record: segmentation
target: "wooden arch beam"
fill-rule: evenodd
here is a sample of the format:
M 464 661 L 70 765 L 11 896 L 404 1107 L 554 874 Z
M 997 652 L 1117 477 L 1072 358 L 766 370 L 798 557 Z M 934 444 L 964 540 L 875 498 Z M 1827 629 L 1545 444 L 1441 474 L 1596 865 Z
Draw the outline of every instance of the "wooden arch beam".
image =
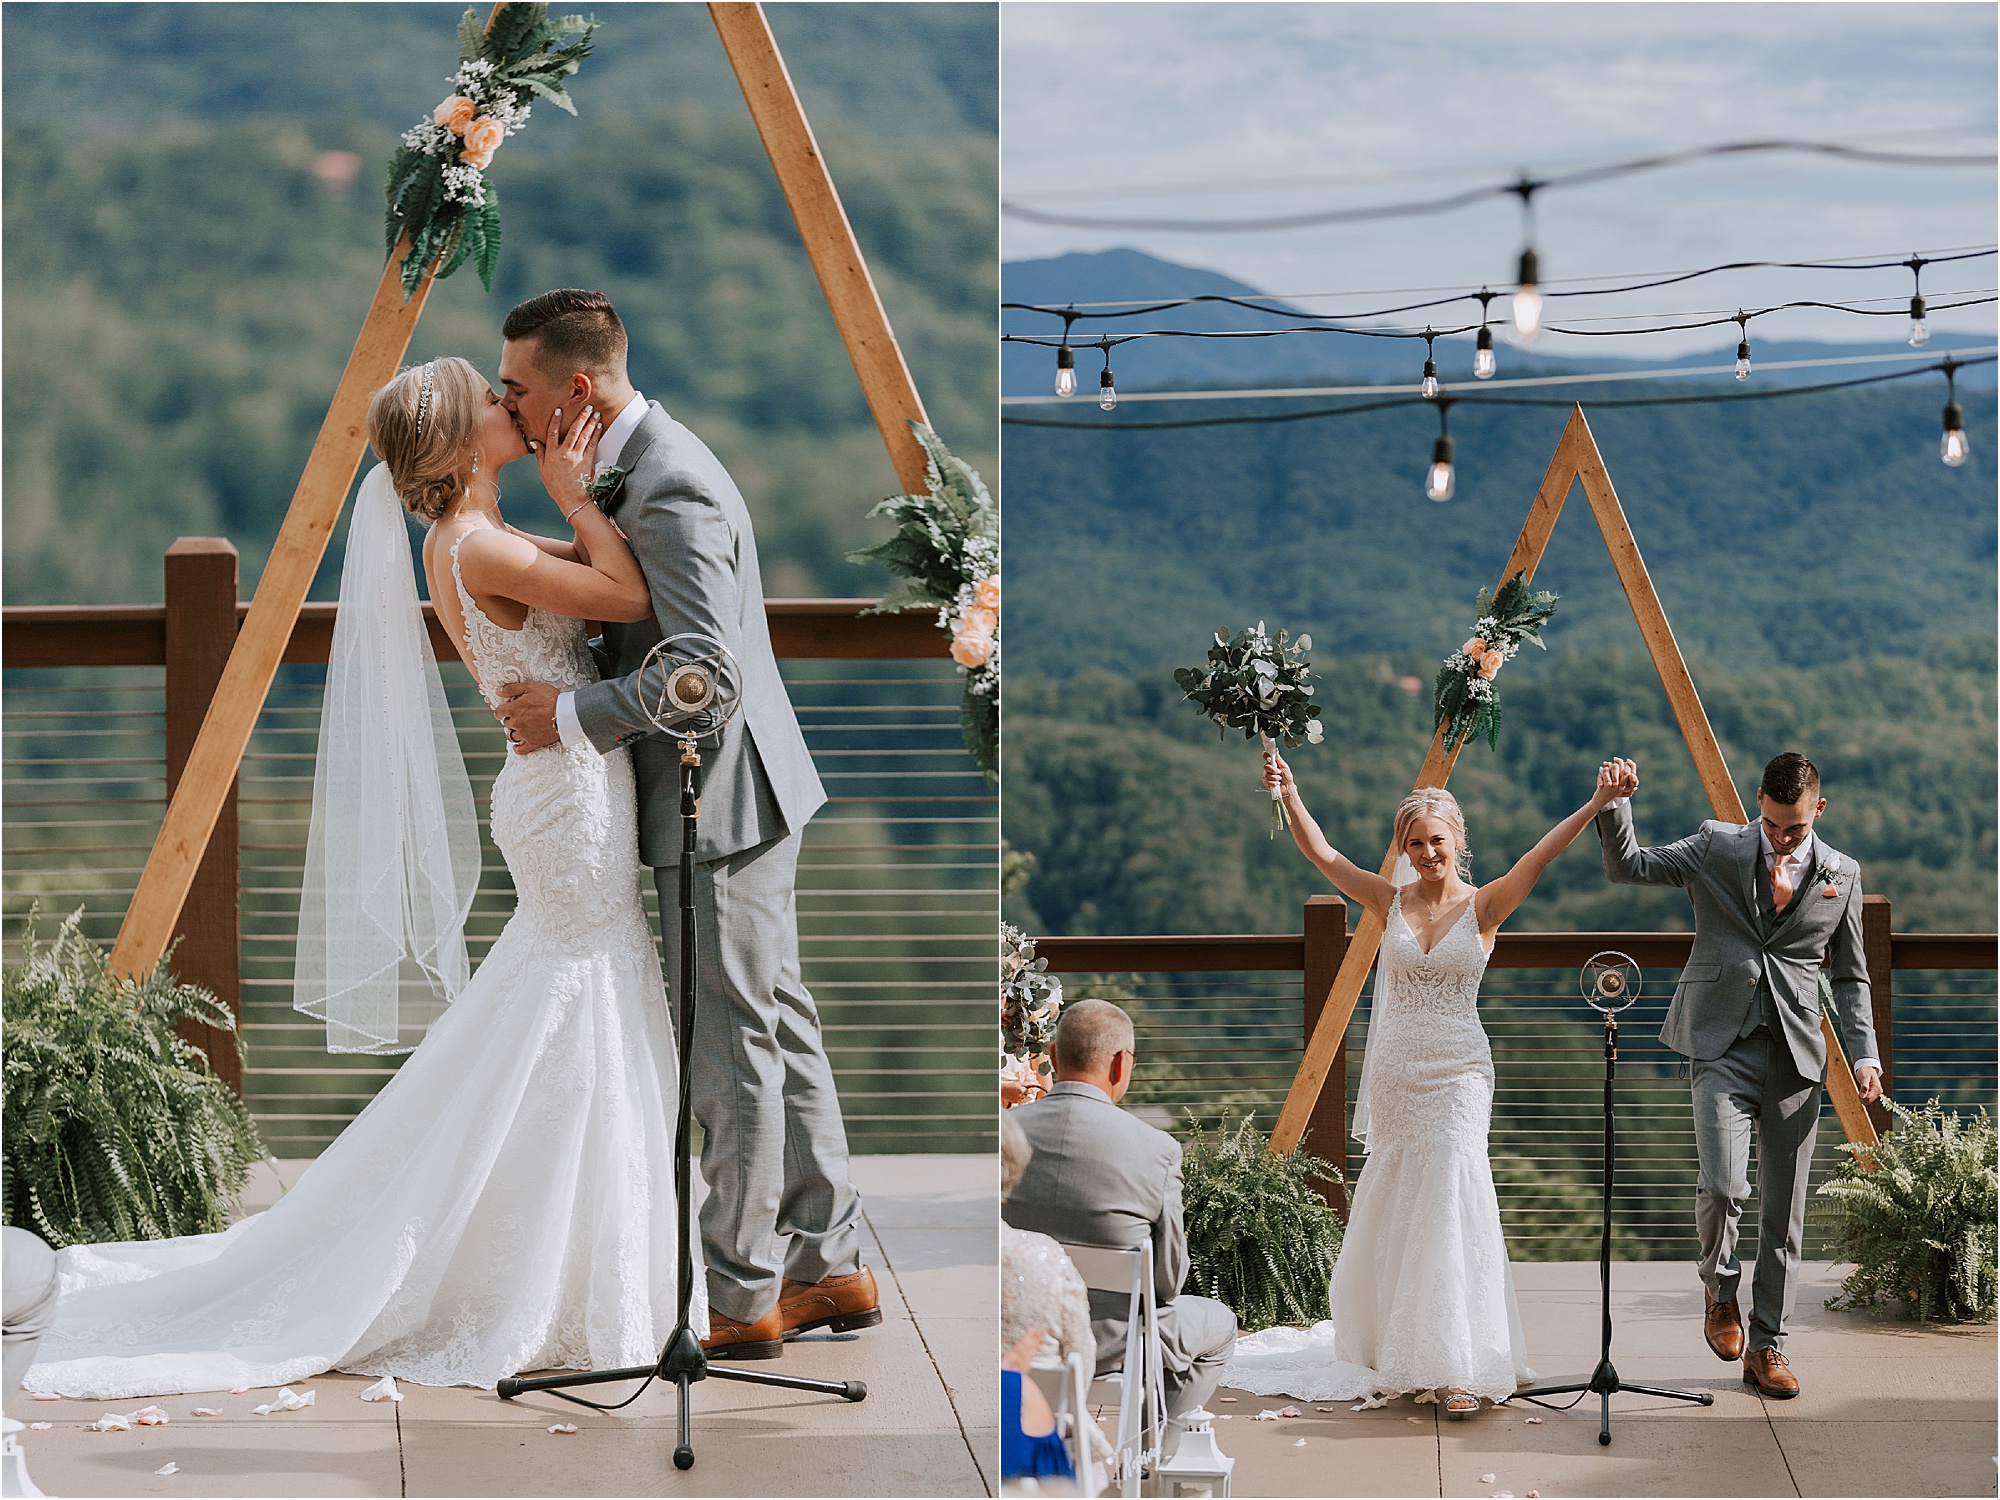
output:
M 372 395 L 396 373 L 433 284 L 433 266 L 407 300 L 402 295 L 399 270 L 409 243 L 407 232 L 388 261 L 331 403 L 114 943 L 113 972 L 133 978 L 151 973 L 171 943 L 185 903 L 366 447 L 366 411 Z M 711 4 L 714 19 L 900 481 L 912 492 L 925 489 L 925 455 L 906 423 L 928 419 L 759 4 Z M 505 6 L 503 0 L 489 12 L 487 27 Z
M 1746 822 L 1745 810 L 1580 405 L 1574 408 L 1499 581 L 1521 572 L 1532 582 L 1573 483 L 1580 483 L 1718 820 Z M 1385 923 L 1371 912 L 1364 913 L 1335 976 L 1270 1139 L 1273 1153 L 1291 1153 L 1303 1138 L 1378 951 Z M 1878 1140 L 1829 1017 L 1821 1017 L 1828 1058 L 1828 1091 L 1849 1142 L 1873 1146 Z M 1418 789 L 1445 785 L 1460 753 L 1444 749 L 1440 730 L 1435 734 L 1416 783 Z M 1386 880 L 1394 869 L 1398 851 L 1391 848 L 1379 871 Z

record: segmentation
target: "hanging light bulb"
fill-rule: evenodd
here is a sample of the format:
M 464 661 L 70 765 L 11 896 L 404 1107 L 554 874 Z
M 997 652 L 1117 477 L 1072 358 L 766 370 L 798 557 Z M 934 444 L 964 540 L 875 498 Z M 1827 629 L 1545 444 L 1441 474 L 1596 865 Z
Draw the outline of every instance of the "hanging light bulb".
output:
M 1533 343 L 1540 335 L 1543 306 L 1543 297 L 1539 289 L 1538 259 L 1534 250 L 1530 248 L 1523 251 L 1520 258 L 1517 288 L 1512 299 L 1512 318 L 1517 341 L 1523 344 Z
M 1739 323 L 1739 343 L 1737 347 L 1734 379 L 1740 382 L 1747 381 L 1750 375 L 1752 351 L 1747 335 L 1747 320 L 1740 311 L 1735 320 Z
M 1943 411 L 1943 431 L 1940 447 L 1940 454 L 1943 464 L 1955 468 L 1963 465 L 1969 457 L 1969 445 L 1963 425 L 1963 416 L 1961 406 L 1953 399 L 1946 404 Z
M 1438 438 L 1434 447 L 1433 458 L 1426 477 L 1425 492 L 1427 498 L 1438 503 L 1449 501 L 1455 494 L 1454 441 L 1447 433 Z
M 1454 443 L 1448 431 L 1448 413 L 1449 401 L 1440 401 L 1437 408 L 1440 420 L 1440 433 L 1434 445 L 1432 460 L 1426 474 L 1425 495 L 1430 501 L 1441 503 L 1449 501 L 1455 494 Z
M 1113 372 L 1107 361 L 1100 378 L 1100 387 L 1099 404 L 1102 410 L 1109 411 L 1115 409 L 1118 399 L 1114 384 Z
M 1434 334 L 1427 328 L 1424 336 L 1426 341 L 1426 358 L 1423 366 L 1422 395 L 1425 399 L 1435 400 L 1438 394 L 1439 386 L 1436 363 L 1434 356 Z
M 1475 377 L 1482 380 L 1490 379 L 1496 374 L 1497 364 L 1491 328 L 1483 324 L 1478 332 L 1473 370 Z
M 1922 296 L 1913 296 L 1910 307 L 1911 326 L 1907 343 L 1912 347 L 1921 347 L 1929 341 L 1929 332 L 1926 325 L 1926 305 Z
M 1074 394 L 1076 387 L 1073 350 L 1065 344 L 1059 348 L 1057 356 L 1057 367 L 1054 387 L 1057 397 L 1068 397 Z

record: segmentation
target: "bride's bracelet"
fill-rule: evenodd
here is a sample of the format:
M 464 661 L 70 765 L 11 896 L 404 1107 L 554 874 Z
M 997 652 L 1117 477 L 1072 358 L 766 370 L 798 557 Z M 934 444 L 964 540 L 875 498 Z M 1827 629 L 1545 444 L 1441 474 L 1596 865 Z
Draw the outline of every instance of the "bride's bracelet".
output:
M 593 502 L 590 494 L 586 491 L 584 498 L 578 505 L 571 510 L 562 514 L 566 523 L 571 522 L 573 517 Z

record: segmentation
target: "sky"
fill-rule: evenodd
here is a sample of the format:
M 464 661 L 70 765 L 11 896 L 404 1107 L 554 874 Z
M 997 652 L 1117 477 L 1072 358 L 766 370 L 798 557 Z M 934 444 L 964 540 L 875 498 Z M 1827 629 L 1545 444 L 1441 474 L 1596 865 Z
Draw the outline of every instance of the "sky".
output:
M 1747 139 L 1835 141 L 1900 152 L 1991 155 L 1996 139 L 1997 8 L 1988 4 L 1795 4 L 1051 3 L 1017 0 L 1002 7 L 1002 196 L 1032 208 L 1100 218 L 1245 218 L 1401 201 L 1631 156 Z M 1686 270 L 1727 261 L 1886 257 L 1995 243 L 1995 167 L 1882 166 L 1783 154 L 1708 162 L 1538 196 L 1535 235 L 1544 281 Z M 1004 260 L 1130 246 L 1286 295 L 1511 284 L 1524 234 L 1519 203 L 1510 196 L 1437 216 L 1253 233 L 1050 227 L 1003 215 Z M 1563 316 L 1723 311 L 1796 299 L 1909 298 L 1908 270 L 1846 273 L 1744 272 L 1616 299 L 1573 299 Z M 1901 343 L 1908 321 L 1798 309 L 1753 321 L 1753 337 Z M 1736 341 L 1734 328 L 1638 339 L 1542 339 L 1540 351 L 1671 357 Z M 1992 256 L 1925 271 L 1925 297 L 1997 285 Z M 1932 315 L 1931 328 L 1992 336 L 1994 307 Z M 1366 305 L 1334 297 L 1301 304 L 1326 313 Z

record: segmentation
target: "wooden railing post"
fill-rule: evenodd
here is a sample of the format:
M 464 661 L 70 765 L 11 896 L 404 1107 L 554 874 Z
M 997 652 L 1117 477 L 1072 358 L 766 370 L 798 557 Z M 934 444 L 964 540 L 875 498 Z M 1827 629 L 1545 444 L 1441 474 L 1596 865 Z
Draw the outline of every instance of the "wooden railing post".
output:
M 1892 926 L 1892 902 L 1883 894 L 1864 895 L 1862 920 L 1864 950 L 1871 988 L 1872 1018 L 1882 1075 L 1881 1080 L 1884 1095 L 1893 1095 L 1894 1070 Z M 1878 1133 L 1888 1131 L 1894 1119 L 1879 1100 L 1867 1108 Z
M 1304 1041 L 1309 1044 L 1333 988 L 1348 946 L 1346 901 L 1338 895 L 1320 894 L 1308 897 L 1304 912 Z M 1343 1037 L 1315 1103 L 1301 1144 L 1307 1154 L 1327 1160 L 1345 1175 L 1347 1168 L 1346 1043 Z M 1320 1191 L 1331 1207 L 1344 1216 L 1348 1202 L 1343 1187 L 1329 1183 Z
M 238 551 L 226 538 L 178 538 L 165 553 L 165 623 L 166 769 L 169 798 L 178 787 L 236 639 L 238 611 Z M 238 789 L 233 777 L 180 916 L 178 945 L 171 967 L 178 980 L 209 989 L 240 1021 L 239 874 Z M 234 1042 L 228 1035 L 203 1027 L 188 1030 L 188 1039 L 203 1047 L 216 1074 L 240 1094 L 243 1080 Z

